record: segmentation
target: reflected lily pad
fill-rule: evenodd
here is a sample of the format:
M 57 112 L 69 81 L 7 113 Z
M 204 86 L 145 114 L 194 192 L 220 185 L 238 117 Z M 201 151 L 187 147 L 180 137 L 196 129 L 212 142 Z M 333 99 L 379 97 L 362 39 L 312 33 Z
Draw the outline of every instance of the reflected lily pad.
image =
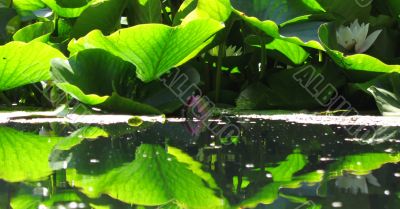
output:
M 0 145 L 3 154 L 0 157 L 0 179 L 10 182 L 31 181 L 39 180 L 51 174 L 52 170 L 49 159 L 55 147 L 59 146 L 60 149 L 68 149 L 77 144 L 82 140 L 86 138 L 96 138 L 97 136 L 104 135 L 104 132 L 97 128 L 87 128 L 81 129 L 74 133 L 69 137 L 56 137 L 42 136 L 31 133 L 17 131 L 11 128 L 5 127 L 0 127 Z
M 385 164 L 392 163 L 396 163 L 400 162 L 400 154 L 378 153 L 365 153 L 365 154 L 346 156 L 341 159 L 330 166 L 328 174 L 330 178 L 334 178 L 340 176 L 342 176 L 344 172 L 348 172 L 355 175 L 365 175 L 369 174 L 372 170 L 376 170 Z
M 74 185 L 81 188 L 83 193 L 91 197 L 98 197 L 102 194 L 107 194 L 126 203 L 151 206 L 162 205 L 166 204 L 171 201 L 175 202 L 182 207 L 187 208 L 223 208 L 226 204 L 223 198 L 216 195 L 214 190 L 206 185 L 201 178 L 197 175 L 198 171 L 194 171 L 186 164 L 179 161 L 174 156 L 169 154 L 161 147 L 157 145 L 142 144 L 136 151 L 136 156 L 134 161 L 111 169 L 105 173 L 100 175 L 80 174 L 79 170 L 71 169 L 67 170 L 67 180 L 74 183 Z

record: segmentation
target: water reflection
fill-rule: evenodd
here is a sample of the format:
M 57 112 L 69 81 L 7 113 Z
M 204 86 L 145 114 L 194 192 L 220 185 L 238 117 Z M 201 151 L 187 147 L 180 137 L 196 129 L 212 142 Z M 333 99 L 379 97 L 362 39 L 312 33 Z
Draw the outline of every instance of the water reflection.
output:
M 136 127 L 125 124 L 101 126 L 96 125 L 90 126 L 63 124 L 42 124 L 32 125 L 10 124 L 0 127 L 0 208 L 24 209 L 29 208 L 202 208 L 289 208 L 398 208 L 400 204 L 399 194 L 400 190 L 400 167 L 396 164 L 400 161 L 398 128 L 370 128 L 377 131 L 358 140 L 346 134 L 345 127 L 295 124 L 257 120 L 248 120 L 236 123 L 241 127 L 240 135 L 228 138 L 218 138 L 205 131 L 194 135 L 180 123 L 144 123 Z

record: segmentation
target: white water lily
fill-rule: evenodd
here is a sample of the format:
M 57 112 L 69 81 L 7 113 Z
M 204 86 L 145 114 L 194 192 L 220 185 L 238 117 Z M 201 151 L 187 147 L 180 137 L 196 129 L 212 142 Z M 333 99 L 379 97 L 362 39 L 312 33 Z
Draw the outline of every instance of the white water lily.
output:
M 234 56 L 241 56 L 243 53 L 242 47 L 239 47 L 230 45 L 226 48 L 226 52 L 225 56 L 229 57 Z M 210 55 L 214 56 L 218 56 L 219 46 L 215 46 L 217 47 L 212 48 L 209 52 Z
M 368 36 L 369 27 L 369 23 L 367 24 L 363 23 L 360 25 L 358 21 L 358 19 L 357 19 L 352 23 L 351 22 L 350 27 L 346 26 L 340 26 L 336 33 L 338 43 L 345 48 L 345 49 L 350 50 L 354 49 L 356 53 L 362 53 L 368 50 L 376 40 L 382 31 L 383 30 L 379 30 L 375 31 Z

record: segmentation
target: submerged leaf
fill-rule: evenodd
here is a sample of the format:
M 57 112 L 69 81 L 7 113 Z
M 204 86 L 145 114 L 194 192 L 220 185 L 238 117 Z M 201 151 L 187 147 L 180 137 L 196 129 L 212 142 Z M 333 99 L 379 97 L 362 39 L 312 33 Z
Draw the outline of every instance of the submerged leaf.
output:
M 28 84 L 50 79 L 50 61 L 54 58 L 64 58 L 64 55 L 56 49 L 46 44 L 38 42 L 25 43 L 14 41 L 0 47 L 0 91 L 6 90 Z
M 137 66 L 137 75 L 142 81 L 147 82 L 154 80 L 158 78 L 170 70 L 171 68 L 176 67 L 186 62 L 198 54 L 211 40 L 211 36 L 224 27 L 220 23 L 211 19 L 201 19 L 192 21 L 186 24 L 175 27 L 171 27 L 160 24 L 144 24 L 125 29 L 122 29 L 109 36 L 105 36 L 98 30 L 92 32 L 80 39 L 71 41 L 68 48 L 71 53 L 74 54 L 82 50 L 90 48 L 98 48 L 103 49 Z

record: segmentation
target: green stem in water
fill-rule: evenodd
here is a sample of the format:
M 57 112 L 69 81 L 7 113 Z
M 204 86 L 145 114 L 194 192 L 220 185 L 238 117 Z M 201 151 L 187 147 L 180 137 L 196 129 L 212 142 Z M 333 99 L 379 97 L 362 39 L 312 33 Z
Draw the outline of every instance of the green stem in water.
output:
M 221 89 L 222 71 L 222 66 L 223 58 L 225 57 L 226 53 L 226 46 L 224 42 L 223 42 L 219 45 L 218 52 L 217 66 L 216 79 L 216 95 L 215 100 L 218 104 L 220 97 Z
M 0 91 L 0 100 L 6 104 L 7 106 L 11 107 L 12 105 L 11 101 L 5 96 L 3 92 Z

